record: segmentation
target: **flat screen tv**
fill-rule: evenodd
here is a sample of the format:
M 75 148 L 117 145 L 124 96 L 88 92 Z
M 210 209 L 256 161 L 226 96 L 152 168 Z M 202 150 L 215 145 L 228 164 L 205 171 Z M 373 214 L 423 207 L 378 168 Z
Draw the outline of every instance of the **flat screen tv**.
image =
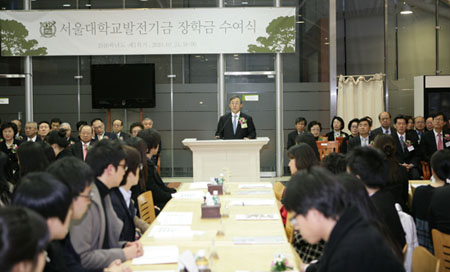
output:
M 92 108 L 150 108 L 155 107 L 155 64 L 100 64 L 98 65 L 91 65 L 92 104 Z

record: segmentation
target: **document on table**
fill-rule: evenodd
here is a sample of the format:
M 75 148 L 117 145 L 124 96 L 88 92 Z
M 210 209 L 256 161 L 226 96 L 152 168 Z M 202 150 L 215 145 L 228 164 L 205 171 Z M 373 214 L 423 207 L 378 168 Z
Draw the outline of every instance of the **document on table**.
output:
M 144 246 L 144 252 L 143 256 L 133 259 L 132 262 L 133 265 L 142 265 L 157 264 L 161 264 L 178 263 L 179 251 L 177 246 Z
M 235 193 L 238 195 L 254 195 L 269 194 L 273 194 L 273 191 L 267 190 L 255 190 L 253 191 L 239 191 Z
M 172 198 L 176 199 L 191 200 L 203 200 L 203 198 L 205 194 L 203 191 L 197 190 L 193 190 L 195 191 L 187 191 L 179 192 L 172 194 Z
M 275 201 L 272 199 L 247 199 L 243 200 L 233 199 L 235 200 L 231 200 L 229 204 L 231 206 L 266 206 L 275 205 Z
M 273 187 L 271 183 L 263 182 L 257 182 L 253 183 L 239 184 L 238 187 L 240 189 L 245 189 L 262 188 L 271 188 Z
M 149 237 L 160 238 L 175 238 L 192 237 L 195 233 L 192 231 L 190 226 L 173 226 L 155 225 L 151 230 L 149 234 Z
M 238 245 L 259 244 L 279 244 L 286 243 L 286 239 L 284 237 L 280 236 L 247 236 L 243 237 L 232 237 L 233 244 Z
M 157 217 L 157 221 L 158 221 L 160 225 L 192 225 L 192 222 L 193 212 L 163 212 Z
M 237 214 L 236 216 L 236 220 L 279 220 L 280 218 L 279 214 Z
M 190 190 L 191 189 L 207 189 L 207 185 L 211 183 L 212 182 L 194 182 L 189 185 Z

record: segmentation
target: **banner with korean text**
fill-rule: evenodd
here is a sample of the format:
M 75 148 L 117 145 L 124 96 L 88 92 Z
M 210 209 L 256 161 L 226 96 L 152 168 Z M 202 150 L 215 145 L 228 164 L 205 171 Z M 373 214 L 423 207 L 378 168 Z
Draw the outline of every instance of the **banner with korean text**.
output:
M 81 55 L 130 55 L 153 54 L 193 54 L 246 53 L 295 53 L 295 8 L 275 8 L 258 7 L 254 8 L 207 8 L 161 9 L 63 10 L 0 11 L 1 45 L 1 56 L 58 56 Z

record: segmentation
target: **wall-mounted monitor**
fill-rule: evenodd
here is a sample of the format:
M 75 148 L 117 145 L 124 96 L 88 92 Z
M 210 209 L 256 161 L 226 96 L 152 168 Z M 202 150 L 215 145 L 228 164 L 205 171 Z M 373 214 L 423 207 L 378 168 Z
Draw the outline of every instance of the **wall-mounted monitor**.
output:
M 414 77 L 414 116 L 430 116 L 438 112 L 443 112 L 446 116 L 450 116 L 450 76 L 444 75 L 440 76 L 420 76 Z
M 99 64 L 97 65 L 91 65 L 92 104 L 92 108 L 150 108 L 155 107 L 155 64 Z

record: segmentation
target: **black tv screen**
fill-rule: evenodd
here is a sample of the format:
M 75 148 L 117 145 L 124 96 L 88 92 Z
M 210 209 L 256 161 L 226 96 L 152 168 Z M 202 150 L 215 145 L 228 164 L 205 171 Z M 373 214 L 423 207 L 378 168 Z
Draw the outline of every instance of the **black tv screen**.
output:
M 101 64 L 99 65 L 91 65 L 92 102 L 92 108 L 150 108 L 155 107 L 155 64 Z
M 430 116 L 439 112 L 443 112 L 445 116 L 450 116 L 450 88 L 426 88 L 424 96 L 425 96 L 424 103 L 425 105 L 424 110 L 425 116 Z

